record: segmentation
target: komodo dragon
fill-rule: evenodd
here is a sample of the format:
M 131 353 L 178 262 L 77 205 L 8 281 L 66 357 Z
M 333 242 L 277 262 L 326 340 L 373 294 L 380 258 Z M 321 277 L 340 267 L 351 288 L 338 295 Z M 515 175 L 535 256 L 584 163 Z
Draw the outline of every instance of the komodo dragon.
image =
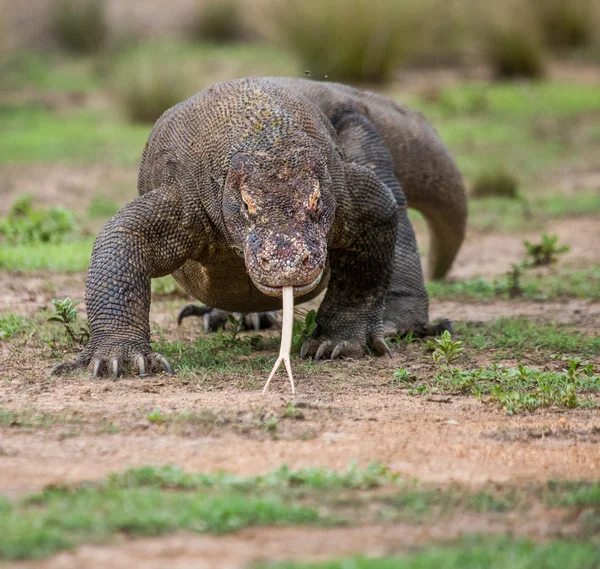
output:
M 337 84 L 295 79 L 269 78 L 227 80 L 208 88 L 166 111 L 154 126 L 142 155 L 138 184 L 139 197 L 124 207 L 105 225 L 95 241 L 86 286 L 87 311 L 91 327 L 90 341 L 75 361 L 55 368 L 56 373 L 87 366 L 96 375 L 172 369 L 164 357 L 151 351 L 149 317 L 152 278 L 172 274 L 188 293 L 207 305 L 228 311 L 245 313 L 277 310 L 281 304 L 282 287 L 292 285 L 299 302 L 311 299 L 328 288 L 316 317 L 316 334 L 302 347 L 302 357 L 327 358 L 362 355 L 368 345 L 378 354 L 389 353 L 383 336 L 411 331 L 421 336 L 438 333 L 451 326 L 447 320 L 435 325 L 428 322 L 428 302 L 414 232 L 407 216 L 407 204 L 423 213 L 432 233 L 428 269 L 433 279 L 445 276 L 464 238 L 467 212 L 465 192 L 457 166 L 433 129 L 421 115 L 376 94 Z

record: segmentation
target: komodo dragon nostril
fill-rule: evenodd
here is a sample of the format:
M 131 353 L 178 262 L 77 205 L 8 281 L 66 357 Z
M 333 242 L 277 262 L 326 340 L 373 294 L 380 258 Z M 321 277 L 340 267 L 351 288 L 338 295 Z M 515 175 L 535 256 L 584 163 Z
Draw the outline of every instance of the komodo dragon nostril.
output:
M 261 265 L 264 268 L 262 269 L 267 269 L 269 268 L 270 262 L 269 258 L 266 254 L 262 253 L 259 256 L 259 258 Z

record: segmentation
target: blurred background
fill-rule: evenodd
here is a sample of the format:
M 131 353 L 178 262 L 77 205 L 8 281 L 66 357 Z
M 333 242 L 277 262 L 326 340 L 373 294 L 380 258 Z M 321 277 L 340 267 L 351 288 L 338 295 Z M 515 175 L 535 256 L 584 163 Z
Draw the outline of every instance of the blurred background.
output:
M 509 294 L 512 270 L 524 254 L 523 239 L 556 234 L 555 251 L 565 242 L 569 249 L 564 262 L 531 290 L 537 299 L 554 293 L 570 281 L 569 295 L 600 298 L 600 128 L 600 0 L 395 0 L 143 0 L 3 0 L 0 29 L 2 65 L 0 107 L 0 245 L 0 268 L 81 271 L 86 269 L 93 237 L 108 217 L 136 195 L 136 176 L 141 152 L 152 124 L 165 109 L 217 81 L 242 76 L 283 75 L 349 83 L 383 93 L 426 114 L 456 157 L 471 195 L 469 237 L 452 275 L 468 293 L 483 295 Z M 424 224 L 415 213 L 413 219 L 425 252 Z M 431 294 L 442 293 L 432 285 Z

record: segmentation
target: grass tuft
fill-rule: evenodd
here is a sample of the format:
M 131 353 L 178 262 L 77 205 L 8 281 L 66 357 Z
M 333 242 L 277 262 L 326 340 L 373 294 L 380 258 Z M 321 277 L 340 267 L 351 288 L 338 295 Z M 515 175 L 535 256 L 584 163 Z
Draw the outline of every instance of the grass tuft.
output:
M 104 46 L 108 33 L 108 27 L 105 0 L 54 0 L 53 12 L 54 22 L 54 32 L 60 44 L 68 51 L 78 53 L 93 53 L 98 51 Z
M 17 334 L 23 331 L 28 326 L 28 322 L 26 318 L 13 314 L 7 314 L 3 315 L 0 315 L 0 340 L 8 340 Z
M 417 36 L 416 24 L 423 16 L 414 2 L 397 2 L 393 0 L 332 0 L 325 2 L 318 0 L 306 0 L 302 2 L 281 2 L 275 11 L 275 23 L 281 37 L 298 56 L 308 73 L 314 78 L 320 80 L 326 78 L 336 81 L 380 83 L 389 79 L 393 73 L 404 61 L 412 40 Z
M 594 0 L 533 0 L 533 5 L 544 42 L 551 49 L 558 50 L 589 45 L 592 41 L 597 31 L 598 17 Z
M 247 31 L 244 20 L 242 7 L 239 0 L 210 0 L 202 3 L 191 31 L 192 38 L 207 42 L 220 43 L 225 43 L 238 42 L 244 40 L 247 35 Z
M 495 71 L 496 77 L 500 79 L 526 78 L 533 79 L 538 79 L 544 76 L 545 69 L 542 49 L 539 44 L 529 32 L 514 30 L 495 30 L 486 38 L 487 44 L 488 57 Z
M 187 98 L 190 94 L 183 81 L 183 76 L 180 69 L 168 62 L 156 59 L 147 54 L 140 52 L 122 65 L 118 75 L 116 89 L 122 100 L 125 111 L 131 121 L 139 123 L 153 123 L 168 109 Z
M 519 184 L 517 178 L 503 167 L 490 169 L 481 173 L 474 182 L 471 189 L 471 196 L 475 198 L 492 197 L 498 197 L 516 199 L 518 195 Z

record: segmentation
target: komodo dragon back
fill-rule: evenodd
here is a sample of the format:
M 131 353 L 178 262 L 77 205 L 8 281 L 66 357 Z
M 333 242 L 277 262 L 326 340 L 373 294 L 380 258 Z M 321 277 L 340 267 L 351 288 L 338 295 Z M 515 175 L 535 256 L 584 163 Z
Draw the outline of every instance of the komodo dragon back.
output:
M 300 79 L 273 78 L 272 81 L 286 85 L 300 92 L 316 104 L 329 117 L 335 114 L 341 105 L 354 105 L 366 114 L 383 139 L 393 159 L 395 173 L 401 184 L 409 206 L 421 212 L 427 220 L 430 232 L 429 275 L 430 279 L 442 279 L 449 270 L 464 239 L 467 219 L 467 198 L 462 177 L 454 160 L 434 129 L 422 114 L 372 92 L 358 90 L 344 85 Z

